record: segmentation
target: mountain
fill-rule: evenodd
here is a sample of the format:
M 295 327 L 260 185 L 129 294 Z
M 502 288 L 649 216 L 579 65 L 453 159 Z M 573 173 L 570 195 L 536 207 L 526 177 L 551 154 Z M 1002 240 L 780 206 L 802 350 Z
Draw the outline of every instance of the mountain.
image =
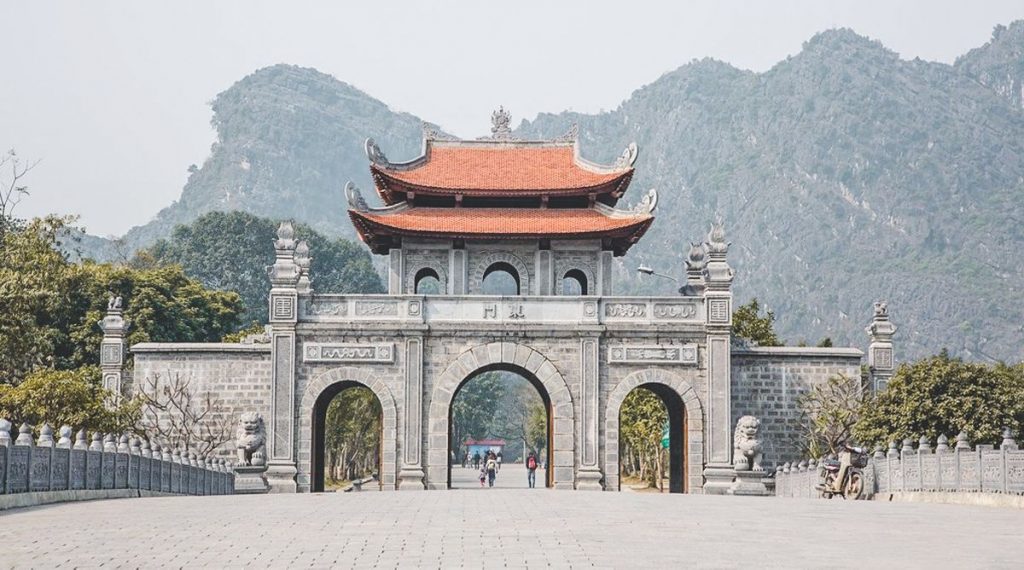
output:
M 702 240 L 712 219 L 722 216 L 731 242 L 737 303 L 755 296 L 777 313 L 779 334 L 791 343 L 831 337 L 836 343 L 863 347 L 872 301 L 884 297 L 899 328 L 900 357 L 917 358 L 944 348 L 969 358 L 1024 360 L 1024 113 L 1021 103 L 1021 80 L 1024 76 L 1024 21 L 996 29 L 990 42 L 964 55 L 954 65 L 902 59 L 879 43 L 842 29 L 823 32 L 810 39 L 800 52 L 763 73 L 744 71 L 714 60 L 693 61 L 637 90 L 613 112 L 543 114 L 518 126 L 517 136 L 555 137 L 577 122 L 582 152 L 589 159 L 609 163 L 633 139 L 641 148 L 633 189 L 623 202 L 637 199 L 648 187 L 658 187 L 661 198 L 656 221 L 646 236 L 619 265 L 621 293 L 671 292 L 674 285 L 634 273 L 640 262 L 679 275 L 687 240 Z M 339 189 L 349 177 L 367 189 L 371 186 L 362 147 L 365 136 L 373 136 L 394 160 L 417 156 L 422 136 L 419 118 L 394 112 L 361 91 L 314 70 L 280 65 L 256 71 L 216 97 L 213 108 L 218 140 L 206 162 L 192 173 L 180 200 L 125 237 L 127 243 L 141 246 L 169 234 L 172 227 L 212 210 L 238 209 L 273 218 L 294 217 L 332 235 L 353 236 Z

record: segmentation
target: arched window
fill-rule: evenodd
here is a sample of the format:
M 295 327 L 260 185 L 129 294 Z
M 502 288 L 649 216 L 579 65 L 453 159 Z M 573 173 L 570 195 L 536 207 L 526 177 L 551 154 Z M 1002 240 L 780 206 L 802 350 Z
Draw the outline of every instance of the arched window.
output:
M 414 290 L 415 294 L 433 295 L 442 294 L 440 278 L 438 274 L 434 269 L 427 267 L 419 270 L 416 274 L 414 280 L 415 285 Z
M 489 266 L 484 273 L 481 287 L 483 295 L 509 295 L 516 296 L 520 294 L 520 278 L 517 270 L 510 264 L 506 262 L 496 262 Z
M 582 295 L 584 296 L 588 294 L 588 287 L 587 278 L 584 272 L 578 269 L 572 269 L 565 273 L 562 282 L 562 295 L 569 296 L 577 296 Z

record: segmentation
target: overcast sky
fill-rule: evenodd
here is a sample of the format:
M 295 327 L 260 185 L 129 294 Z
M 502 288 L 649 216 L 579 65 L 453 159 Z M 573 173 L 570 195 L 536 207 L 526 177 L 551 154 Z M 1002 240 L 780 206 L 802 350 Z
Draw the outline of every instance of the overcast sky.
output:
M 26 159 L 43 159 L 27 180 L 33 194 L 15 212 L 23 217 L 49 213 L 77 213 L 91 234 L 118 234 L 147 221 L 179 195 L 191 163 L 202 164 L 214 139 L 208 102 L 218 93 L 257 68 L 281 62 L 314 67 L 362 89 L 397 110 L 410 112 L 464 137 L 486 133 L 491 110 L 501 104 L 512 111 L 515 124 L 540 112 L 611 110 L 637 88 L 694 59 L 708 56 L 760 72 L 797 51 L 816 31 L 843 26 L 880 41 L 904 57 L 946 62 L 989 39 L 993 26 L 1024 17 L 1023 1 L 751 1 L 747 2 L 539 1 L 468 1 L 252 2 L 61 2 L 0 0 L 0 53 L 4 54 L 0 86 L 0 149 L 15 148 Z

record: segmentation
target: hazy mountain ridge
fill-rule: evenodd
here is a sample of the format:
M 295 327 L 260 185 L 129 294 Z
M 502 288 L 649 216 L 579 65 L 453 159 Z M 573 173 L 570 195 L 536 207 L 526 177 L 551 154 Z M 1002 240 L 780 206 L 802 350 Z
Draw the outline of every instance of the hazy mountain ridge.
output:
M 756 295 L 778 313 L 780 334 L 791 342 L 831 336 L 839 343 L 863 346 L 872 300 L 887 297 L 898 325 L 901 356 L 918 356 L 947 347 L 963 355 L 1014 360 L 1024 359 L 1024 228 L 1024 122 L 1019 89 L 1024 72 L 1024 21 L 996 30 L 991 42 L 964 55 L 953 65 L 902 59 L 880 44 L 843 29 L 824 32 L 807 41 L 802 51 L 760 74 L 708 59 L 691 62 L 636 90 L 617 110 L 594 115 L 574 113 L 542 114 L 518 127 L 520 137 L 553 137 L 578 122 L 582 152 L 590 160 L 609 162 L 633 139 L 641 148 L 637 175 L 623 204 L 634 201 L 649 187 L 659 187 L 662 199 L 654 226 L 620 266 L 621 293 L 673 290 L 669 282 L 637 278 L 633 270 L 639 262 L 679 274 L 686 240 L 701 240 L 715 215 L 723 216 L 732 248 L 738 303 Z M 238 209 L 273 218 L 294 217 L 328 233 L 353 236 L 340 189 L 350 177 L 368 191 L 371 184 L 362 145 L 365 136 L 374 136 L 393 160 L 405 160 L 420 152 L 420 119 L 393 111 L 361 91 L 314 70 L 280 65 L 256 71 L 216 97 L 213 107 L 218 139 L 205 163 L 191 175 L 180 200 L 125 237 L 128 244 L 144 245 L 169 234 L 172 227 L 214 209 Z

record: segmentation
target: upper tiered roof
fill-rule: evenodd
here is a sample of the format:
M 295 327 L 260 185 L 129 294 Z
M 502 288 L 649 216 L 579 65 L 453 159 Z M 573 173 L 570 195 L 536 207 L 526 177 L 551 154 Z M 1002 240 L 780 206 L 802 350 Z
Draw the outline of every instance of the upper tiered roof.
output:
M 549 141 L 524 141 L 513 137 L 508 126 L 508 115 L 503 109 L 495 112 L 491 136 L 471 141 L 450 139 L 433 131 L 425 133 L 422 155 L 405 163 L 392 163 L 371 138 L 366 141 L 366 151 L 377 190 L 385 204 L 391 205 L 408 199 L 427 196 L 454 200 L 488 198 L 558 198 L 576 196 L 590 197 L 612 206 L 628 188 L 637 154 L 636 144 L 629 145 L 614 165 L 608 166 L 595 164 L 580 157 L 574 129 L 562 137 Z
M 523 141 L 511 136 L 508 113 L 501 109 L 492 115 L 492 135 L 475 141 L 454 140 L 426 129 L 422 156 L 402 164 L 391 163 L 371 138 L 365 144 L 377 190 L 386 207 L 370 209 L 353 183 L 345 187 L 350 216 L 361 238 L 377 253 L 386 253 L 391 247 L 400 247 L 402 237 L 424 237 L 461 240 L 540 239 L 600 239 L 604 247 L 622 256 L 643 234 L 652 222 L 658 193 L 651 189 L 632 210 L 618 210 L 613 207 L 628 187 L 637 155 L 636 144 L 630 144 L 614 166 L 600 166 L 579 157 L 575 126 L 567 135 L 551 141 Z

